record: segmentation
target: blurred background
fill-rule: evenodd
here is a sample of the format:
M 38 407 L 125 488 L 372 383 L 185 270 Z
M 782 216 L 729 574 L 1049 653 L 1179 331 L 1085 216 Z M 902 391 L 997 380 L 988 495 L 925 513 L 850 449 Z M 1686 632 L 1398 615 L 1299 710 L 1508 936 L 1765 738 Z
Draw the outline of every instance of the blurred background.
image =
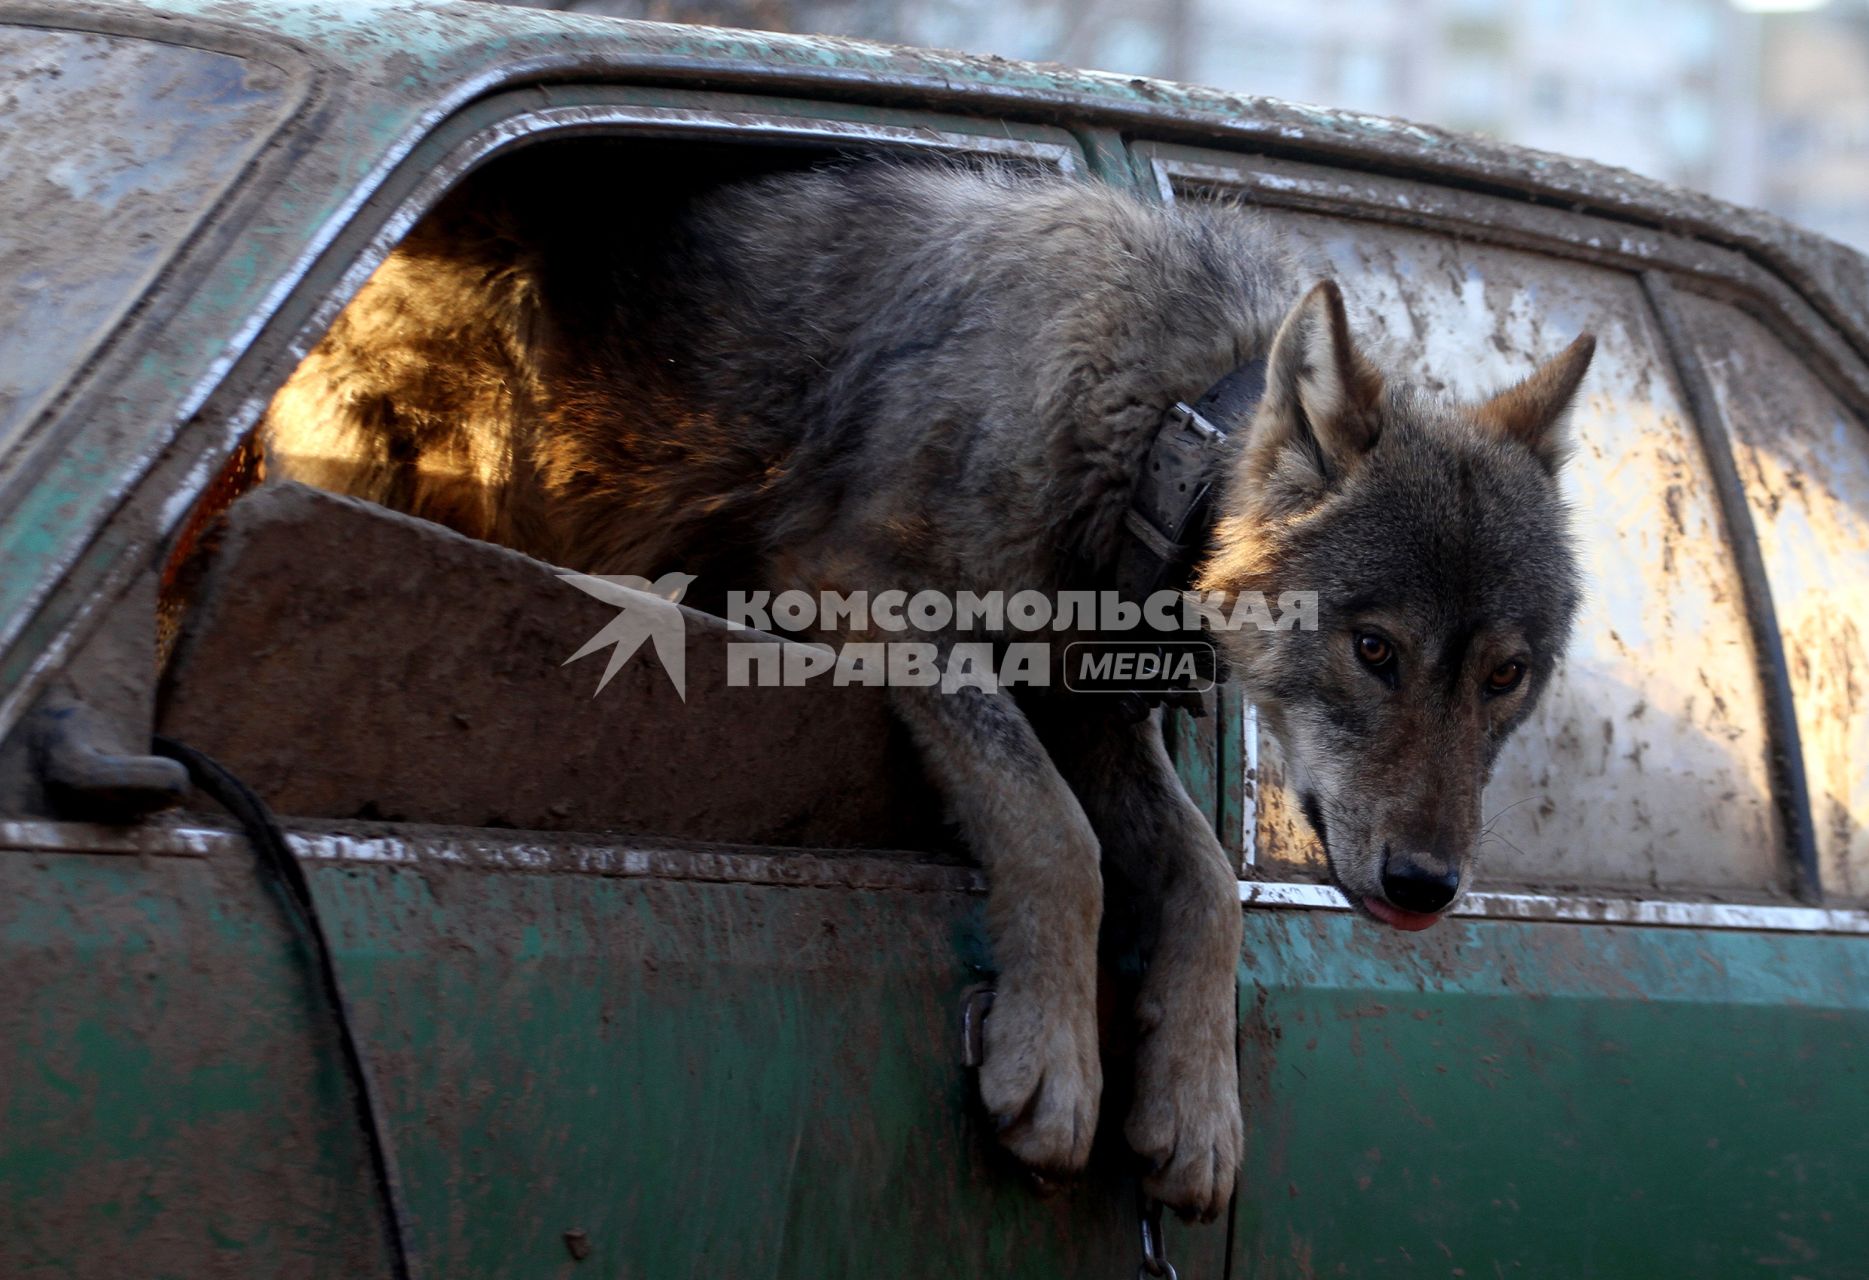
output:
M 1398 116 L 1605 162 L 1777 213 L 1869 252 L 1869 0 L 506 0 L 534 7 L 795 32 L 834 34 L 1170 78 L 1240 92 Z

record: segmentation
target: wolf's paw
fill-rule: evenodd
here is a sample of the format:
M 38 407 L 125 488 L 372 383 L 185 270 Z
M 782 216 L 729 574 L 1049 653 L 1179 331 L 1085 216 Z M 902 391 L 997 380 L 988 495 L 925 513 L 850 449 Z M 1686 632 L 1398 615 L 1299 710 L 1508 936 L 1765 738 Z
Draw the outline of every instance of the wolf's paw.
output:
M 1232 1191 L 1243 1148 L 1239 1087 L 1230 1034 L 1190 1054 L 1160 1029 L 1144 1040 L 1137 1061 L 1137 1097 L 1124 1129 L 1128 1143 L 1153 1169 L 1142 1181 L 1145 1193 L 1185 1216 L 1210 1222 L 1224 1210 Z
M 978 1077 L 982 1100 L 998 1127 L 1002 1144 L 1028 1166 L 1044 1172 L 1073 1173 L 1082 1169 L 1088 1158 L 1095 1130 L 1102 1082 L 1093 1003 L 1074 1009 L 1072 1001 L 1001 988 L 984 1022 L 984 1060 Z

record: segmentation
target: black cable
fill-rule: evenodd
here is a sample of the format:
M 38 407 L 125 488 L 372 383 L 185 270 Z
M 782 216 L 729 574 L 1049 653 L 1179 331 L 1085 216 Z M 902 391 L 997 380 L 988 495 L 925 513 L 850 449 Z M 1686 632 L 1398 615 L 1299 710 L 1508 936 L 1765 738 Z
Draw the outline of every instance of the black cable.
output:
M 331 947 L 304 871 L 273 814 L 254 791 L 210 757 L 178 741 L 157 734 L 153 744 L 154 753 L 182 763 L 195 786 L 226 808 L 238 820 L 266 868 L 285 886 L 288 908 L 293 908 L 314 953 L 316 970 L 336 1023 L 344 1063 L 352 1082 L 359 1123 L 366 1137 L 372 1169 L 382 1203 L 395 1280 L 412 1280 L 414 1273 L 399 1180 L 382 1108 L 364 1054 L 355 1034 L 349 1003 L 345 998 Z

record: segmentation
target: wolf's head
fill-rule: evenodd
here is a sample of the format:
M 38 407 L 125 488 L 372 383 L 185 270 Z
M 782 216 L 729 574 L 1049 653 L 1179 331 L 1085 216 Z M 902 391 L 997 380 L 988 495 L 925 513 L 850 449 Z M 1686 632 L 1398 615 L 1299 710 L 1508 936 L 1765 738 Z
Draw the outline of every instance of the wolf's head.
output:
M 1339 886 L 1355 908 L 1401 929 L 1426 928 L 1451 904 L 1471 878 L 1481 821 L 1481 793 L 1503 741 L 1536 704 L 1568 636 L 1579 595 L 1577 568 L 1557 476 L 1568 448 L 1562 419 L 1591 359 L 1595 339 L 1585 334 L 1519 384 L 1480 404 L 1465 404 L 1386 381 L 1353 345 L 1340 292 L 1328 281 L 1313 288 L 1281 324 L 1268 359 L 1267 390 L 1223 493 L 1213 548 L 1196 585 L 1205 593 L 1309 591 L 1317 594 L 1316 630 L 1223 632 L 1236 671 L 1293 760 L 1293 781 Z

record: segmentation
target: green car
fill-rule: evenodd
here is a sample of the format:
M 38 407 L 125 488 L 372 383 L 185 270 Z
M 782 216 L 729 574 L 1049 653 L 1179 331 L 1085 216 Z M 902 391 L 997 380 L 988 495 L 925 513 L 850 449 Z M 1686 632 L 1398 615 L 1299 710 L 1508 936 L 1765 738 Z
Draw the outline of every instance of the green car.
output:
M 1469 395 L 1523 375 L 1556 335 L 1599 335 L 1568 471 L 1589 589 L 1573 651 L 1493 777 L 1481 885 L 1439 929 L 1403 936 L 1354 916 L 1334 891 L 1252 707 L 1225 684 L 1172 724 L 1177 766 L 1240 864 L 1239 1071 L 1248 1147 L 1229 1216 L 1214 1226 L 1166 1224 L 1165 1255 L 1180 1276 L 1869 1276 L 1869 261 L 1773 219 L 1613 170 L 1404 123 L 1141 80 L 848 42 L 616 21 L 473 4 L 263 0 L 0 0 L 0 1277 L 1130 1277 L 1141 1259 L 1137 1181 L 1112 1104 L 1090 1171 L 1071 1186 L 1043 1186 L 1000 1154 L 973 1092 L 966 1031 L 991 980 L 982 889 L 875 690 L 718 699 L 706 617 L 690 619 L 685 700 L 646 662 L 592 698 L 598 664 L 561 665 L 610 614 L 517 553 L 306 488 L 263 484 L 253 433 L 273 394 L 409 227 L 460 183 L 556 179 L 597 208 L 856 154 L 984 156 L 1173 201 L 1243 200 L 1343 286 L 1359 329 L 1399 367 Z M 211 755 L 280 816 L 273 861 L 178 766 L 152 735 Z M 1135 973 L 1118 938 L 1106 964 L 1112 1001 Z M 1114 1027 L 1105 1052 L 1118 1091 L 1126 1048 Z

